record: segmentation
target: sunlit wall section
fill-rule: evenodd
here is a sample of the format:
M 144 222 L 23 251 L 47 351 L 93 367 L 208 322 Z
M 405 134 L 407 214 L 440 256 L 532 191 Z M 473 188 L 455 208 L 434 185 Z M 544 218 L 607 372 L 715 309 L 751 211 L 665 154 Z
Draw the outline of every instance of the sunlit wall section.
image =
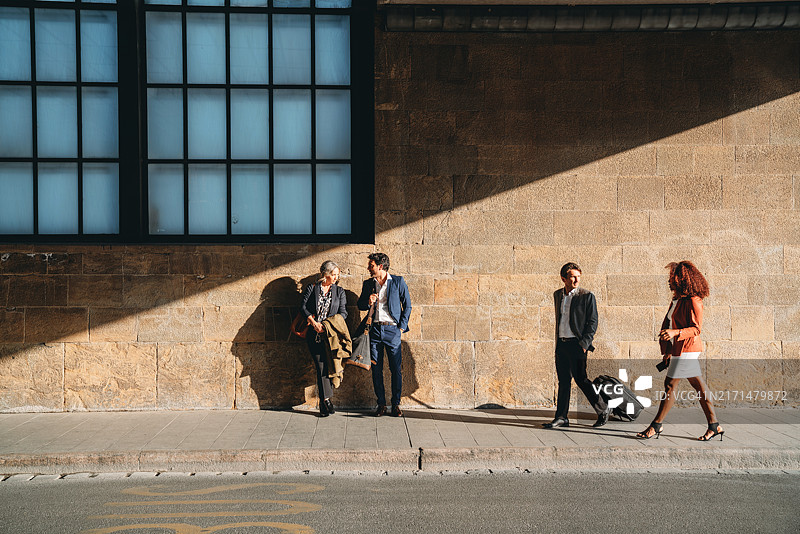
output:
M 0 7 L 0 235 L 32 235 L 73 236 L 95 234 L 119 234 L 119 115 L 117 17 L 115 1 L 83 2 L 94 5 L 90 9 L 71 1 L 58 5 L 31 2 L 27 7 Z
M 155 236 L 276 236 L 306 240 L 321 236 L 351 235 L 351 155 L 351 1 L 266 0 L 190 1 L 186 4 L 164 0 L 145 1 L 148 206 L 149 232 Z M 176 168 L 182 171 L 181 201 L 159 198 L 166 194 L 176 195 Z

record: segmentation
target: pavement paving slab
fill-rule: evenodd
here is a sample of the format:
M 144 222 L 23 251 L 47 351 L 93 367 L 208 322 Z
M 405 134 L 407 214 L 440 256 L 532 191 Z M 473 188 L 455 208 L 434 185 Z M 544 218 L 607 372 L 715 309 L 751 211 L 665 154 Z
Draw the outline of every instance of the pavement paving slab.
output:
M 405 409 L 405 417 L 374 417 L 370 411 L 342 410 L 324 419 L 312 410 L 209 410 L 174 412 L 82 412 L 27 414 L 0 414 L 0 475 L 96 473 L 191 472 L 263 472 L 280 471 L 435 472 L 498 469 L 634 469 L 755 470 L 800 471 L 800 408 L 717 409 L 725 433 L 723 441 L 700 442 L 696 439 L 706 428 L 699 408 L 674 408 L 665 422 L 663 434 L 657 439 L 641 440 L 634 437 L 653 418 L 654 406 L 633 422 L 612 421 L 600 428 L 593 428 L 594 413 L 570 412 L 571 427 L 552 431 L 541 427 L 552 418 L 552 410 L 503 408 L 484 410 Z

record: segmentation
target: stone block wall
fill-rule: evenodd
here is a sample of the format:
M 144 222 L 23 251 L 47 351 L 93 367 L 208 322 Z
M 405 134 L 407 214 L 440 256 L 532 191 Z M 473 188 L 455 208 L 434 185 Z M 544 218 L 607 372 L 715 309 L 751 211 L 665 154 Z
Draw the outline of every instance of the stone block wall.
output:
M 404 336 L 404 404 L 438 407 L 552 406 L 555 394 L 552 292 L 561 285 L 557 270 L 567 261 L 578 261 L 584 270 L 583 285 L 596 293 L 601 319 L 589 374 L 614 373 L 624 365 L 633 377 L 650 373 L 658 354 L 656 334 L 670 297 L 664 266 L 672 260 L 691 259 L 707 274 L 713 291 L 706 303 L 704 372 L 712 390 L 787 390 L 787 401 L 765 399 L 758 404 L 799 404 L 800 344 L 800 32 L 555 34 L 387 33 L 377 23 L 375 41 L 375 243 L 359 245 L 72 246 L 0 245 L 0 411 L 120 410 L 315 407 L 316 385 L 304 342 L 286 339 L 302 290 L 327 258 L 340 263 L 353 325 L 359 320 L 355 306 L 369 251 L 387 252 L 394 272 L 407 276 L 414 306 L 408 335 Z M 369 374 L 351 367 L 335 397 L 337 405 L 368 407 L 374 402 Z

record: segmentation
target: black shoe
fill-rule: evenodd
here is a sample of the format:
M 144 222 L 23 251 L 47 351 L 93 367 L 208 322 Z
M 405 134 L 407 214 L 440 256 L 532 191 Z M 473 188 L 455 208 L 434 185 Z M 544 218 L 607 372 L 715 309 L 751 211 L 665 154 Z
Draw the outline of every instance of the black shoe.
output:
M 330 414 L 326 405 L 325 401 L 321 400 L 319 403 L 319 407 L 320 417 L 326 417 L 330 415 Z
M 564 418 L 555 418 L 552 422 L 543 424 L 543 428 L 551 429 L 562 427 L 569 427 L 569 421 Z
M 722 441 L 722 437 L 724 433 L 724 430 L 720 431 L 719 428 L 719 422 L 709 423 L 707 431 L 704 435 L 699 437 L 698 440 L 703 441 L 709 441 L 718 435 L 720 436 L 720 441 Z
M 379 417 L 385 415 L 386 411 L 386 406 L 382 404 L 379 404 L 374 414 L 375 417 Z
M 643 431 L 636 434 L 636 437 L 640 439 L 649 439 L 655 436 L 657 440 L 662 432 L 662 423 L 657 423 L 654 421 Z
M 399 406 L 400 405 L 393 405 L 391 411 L 391 416 L 396 417 L 402 417 L 403 413 Z
M 604 425 L 608 422 L 609 416 L 609 412 L 607 411 L 603 411 L 598 414 L 598 416 L 597 421 L 591 426 L 596 427 L 600 427 Z
M 334 414 L 336 413 L 334 408 L 330 399 L 324 399 L 324 404 L 329 415 L 330 414 Z

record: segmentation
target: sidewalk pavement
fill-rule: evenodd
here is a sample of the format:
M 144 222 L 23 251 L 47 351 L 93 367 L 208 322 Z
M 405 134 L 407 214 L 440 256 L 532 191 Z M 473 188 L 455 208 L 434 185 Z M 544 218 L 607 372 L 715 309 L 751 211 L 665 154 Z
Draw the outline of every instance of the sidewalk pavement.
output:
M 724 441 L 700 442 L 695 439 L 707 428 L 699 406 L 688 408 L 674 408 L 668 416 L 660 439 L 638 440 L 633 434 L 645 428 L 656 410 L 652 406 L 634 422 L 611 421 L 600 429 L 591 428 L 595 414 L 571 412 L 569 429 L 546 430 L 540 426 L 552 418 L 553 409 L 502 409 L 484 410 L 406 409 L 404 418 L 373 417 L 370 412 L 340 410 L 332 416 L 320 419 L 314 411 L 226 411 L 83 412 L 27 414 L 0 414 L 0 475 L 155 471 L 206 472 L 301 471 L 454 471 L 476 469 L 764 469 L 800 471 L 800 409 L 782 408 L 716 409 L 724 431 Z

